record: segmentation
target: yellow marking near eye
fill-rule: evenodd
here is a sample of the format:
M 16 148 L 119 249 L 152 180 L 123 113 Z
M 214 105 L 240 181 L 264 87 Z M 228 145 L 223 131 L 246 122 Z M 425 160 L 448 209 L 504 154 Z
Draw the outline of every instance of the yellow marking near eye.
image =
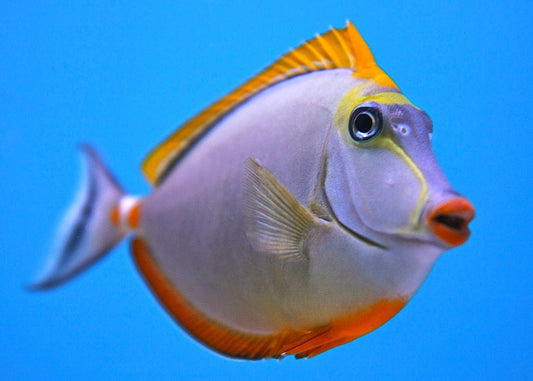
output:
M 401 92 L 383 92 L 372 94 L 368 93 L 372 91 L 372 87 L 367 84 L 363 84 L 352 89 L 345 94 L 339 103 L 335 116 L 335 124 L 341 131 L 347 140 L 351 140 L 348 135 L 348 120 L 354 108 L 362 104 L 370 102 L 386 105 L 408 105 L 417 108 Z M 412 226 L 418 227 L 420 222 L 418 218 L 424 204 L 428 197 L 428 189 L 426 180 L 422 172 L 411 158 L 400 145 L 396 144 L 390 137 L 385 136 L 381 136 L 369 143 L 373 146 L 378 146 L 387 149 L 395 154 L 404 161 L 414 174 L 421 184 L 421 191 L 418 199 L 417 204 L 410 217 Z
M 407 154 L 402 147 L 397 144 L 389 137 L 380 137 L 374 141 L 375 145 L 386 149 L 392 152 L 402 159 L 414 174 L 421 184 L 421 189 L 417 204 L 410 217 L 412 226 L 418 226 L 420 222 L 418 218 L 425 203 L 428 197 L 428 189 L 426 180 L 422 172 L 408 154 Z
M 362 102 L 360 103 L 370 102 L 372 101 L 380 104 L 391 105 L 408 105 L 412 106 L 416 108 L 402 93 L 394 92 L 382 92 L 379 93 L 362 97 Z
M 335 116 L 335 125 L 340 128 L 347 125 L 349 117 L 354 108 L 364 103 L 371 102 L 387 105 L 409 105 L 415 107 L 402 93 L 396 92 L 382 92 L 374 94 L 368 94 L 369 89 L 368 84 L 362 84 L 364 85 L 354 87 L 343 96 L 339 103 Z

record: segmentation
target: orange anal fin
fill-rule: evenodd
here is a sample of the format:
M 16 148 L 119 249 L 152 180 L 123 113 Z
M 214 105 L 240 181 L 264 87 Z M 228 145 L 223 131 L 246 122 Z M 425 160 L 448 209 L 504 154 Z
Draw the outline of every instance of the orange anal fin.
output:
M 328 343 L 321 346 L 315 348 L 306 352 L 301 352 L 296 355 L 296 358 L 311 358 L 335 347 L 345 344 L 353 340 L 354 339 L 347 338 L 343 338 L 341 339 L 335 340 L 328 342 Z
M 146 243 L 141 238 L 135 238 L 132 242 L 131 248 L 135 263 L 150 287 L 161 303 L 171 316 L 192 336 L 207 346 L 220 353 L 230 357 L 250 359 L 273 358 L 280 358 L 284 356 L 283 348 L 286 344 L 296 341 L 302 334 L 293 330 L 286 330 L 272 335 L 260 335 L 241 332 L 217 322 L 204 314 L 189 303 L 170 281 L 163 272 L 152 256 Z
M 407 303 L 405 298 L 381 301 L 367 309 L 333 321 L 329 324 L 306 330 L 285 329 L 280 332 L 268 335 L 261 335 L 243 332 L 220 323 L 209 317 L 192 305 L 177 289 L 165 275 L 150 252 L 146 243 L 140 238 L 134 238 L 131 247 L 134 260 L 139 270 L 152 290 L 168 313 L 192 336 L 210 348 L 226 356 L 246 359 L 281 358 L 287 355 L 294 355 L 298 358 L 314 356 L 332 348 L 349 342 L 375 329 L 394 316 Z
M 284 348 L 286 355 L 296 355 L 296 357 L 304 357 L 299 355 L 299 354 L 308 352 L 314 350 L 314 349 L 323 345 L 331 340 L 330 334 L 331 327 L 323 327 L 323 329 L 318 332 L 315 330 L 310 334 L 303 338 L 303 340 L 299 340 L 293 345 L 287 346 Z
M 334 320 L 328 326 L 328 328 L 291 348 L 286 348 L 286 355 L 294 355 L 298 358 L 309 358 L 324 352 L 337 346 L 345 344 L 358 338 L 376 329 L 392 318 L 395 314 L 399 312 L 407 302 L 407 298 L 403 297 L 399 297 L 395 299 L 384 299 L 363 310 L 356 312 Z

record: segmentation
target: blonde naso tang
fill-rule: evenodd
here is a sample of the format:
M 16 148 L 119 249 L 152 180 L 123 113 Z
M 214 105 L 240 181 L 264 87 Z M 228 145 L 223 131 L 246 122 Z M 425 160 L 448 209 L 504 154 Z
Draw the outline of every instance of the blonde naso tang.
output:
M 230 357 L 249 359 L 313 356 L 357 338 L 379 327 L 400 311 L 418 289 L 443 251 L 464 243 L 469 237 L 468 225 L 475 213 L 472 204 L 452 188 L 436 161 L 431 149 L 432 124 L 428 116 L 401 93 L 398 87 L 376 63 L 371 52 L 352 22 L 344 28 L 328 30 L 290 51 L 266 69 L 183 124 L 147 156 L 142 169 L 154 190 L 141 198 L 126 194 L 91 146 L 81 146 L 85 167 L 82 185 L 59 230 L 51 257 L 32 289 L 50 289 L 75 276 L 110 251 L 124 237 L 131 237 L 132 256 L 137 268 L 160 303 L 185 331 L 213 350 Z

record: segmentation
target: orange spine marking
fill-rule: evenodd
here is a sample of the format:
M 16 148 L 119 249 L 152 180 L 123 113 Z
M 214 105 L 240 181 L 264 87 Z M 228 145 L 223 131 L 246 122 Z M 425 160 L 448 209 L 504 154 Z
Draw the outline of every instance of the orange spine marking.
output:
M 355 27 L 352 23 L 348 22 L 347 27 L 348 35 L 352 46 L 352 50 L 355 54 L 356 64 L 357 70 L 359 71 L 363 69 L 371 67 L 376 65 L 374 58 L 370 50 L 362 37 Z
M 325 37 L 322 36 L 317 34 L 316 37 L 317 40 L 324 51 L 334 64 L 335 67 L 339 67 L 341 62 L 341 59 L 337 56 L 337 52 L 335 51 L 335 47 L 331 46 L 330 42 L 326 41 Z
M 265 74 L 257 76 L 257 82 L 254 82 L 254 86 L 258 86 L 254 89 L 255 90 L 249 94 L 251 95 L 257 93 L 263 89 L 269 86 L 270 86 L 270 84 L 274 82 L 272 74 L 270 72 Z
M 293 59 L 287 54 L 286 54 L 280 58 L 280 62 L 285 61 L 289 70 L 290 73 L 290 70 L 294 70 L 300 73 L 304 72 L 305 70 L 300 63 L 299 63 Z
M 349 62 L 349 66 L 352 68 L 356 68 L 355 59 L 349 48 L 346 44 L 346 38 L 342 37 L 340 34 L 339 30 L 332 28 L 331 31 L 333 35 L 337 40 L 343 51 L 345 55 L 348 58 Z
M 318 51 L 309 41 L 305 41 L 301 48 L 306 48 L 309 52 L 311 57 L 312 57 L 322 64 L 319 67 L 321 66 L 325 68 L 330 69 L 331 67 L 330 63 L 326 57 L 318 52 Z
M 311 70 L 318 70 L 319 68 L 316 64 L 298 49 L 291 52 L 293 56 L 305 66 Z
M 278 62 L 277 64 L 271 66 L 271 70 L 276 72 L 279 74 L 275 76 L 281 76 L 285 78 L 287 77 L 287 74 L 286 74 L 289 70 L 282 62 Z

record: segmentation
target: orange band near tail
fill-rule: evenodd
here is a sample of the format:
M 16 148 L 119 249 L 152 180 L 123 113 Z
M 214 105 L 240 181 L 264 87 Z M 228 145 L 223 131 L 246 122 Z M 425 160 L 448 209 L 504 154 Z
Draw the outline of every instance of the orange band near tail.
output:
M 110 215 L 110 220 L 114 227 L 118 229 L 120 228 L 120 203 L 117 203 L 112 209 Z
M 135 230 L 139 228 L 140 218 L 140 206 L 141 206 L 140 202 L 136 202 L 131 208 L 127 218 L 128 223 L 131 229 Z
M 118 229 L 124 232 L 135 231 L 140 227 L 141 207 L 141 202 L 139 198 L 128 196 L 124 196 L 119 201 L 112 209 L 109 217 L 112 224 Z

